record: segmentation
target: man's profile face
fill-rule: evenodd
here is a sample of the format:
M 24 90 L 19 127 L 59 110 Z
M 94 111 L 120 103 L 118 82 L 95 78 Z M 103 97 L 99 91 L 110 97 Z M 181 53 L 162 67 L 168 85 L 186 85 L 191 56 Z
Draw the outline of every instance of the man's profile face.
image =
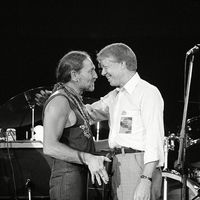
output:
M 83 91 L 94 91 L 95 86 L 94 85 L 95 80 L 96 82 L 97 77 L 96 70 L 95 72 L 95 67 L 92 61 L 90 60 L 92 59 L 86 58 L 83 62 L 83 67 L 80 71 L 79 75 L 80 77 L 79 81 L 80 89 Z

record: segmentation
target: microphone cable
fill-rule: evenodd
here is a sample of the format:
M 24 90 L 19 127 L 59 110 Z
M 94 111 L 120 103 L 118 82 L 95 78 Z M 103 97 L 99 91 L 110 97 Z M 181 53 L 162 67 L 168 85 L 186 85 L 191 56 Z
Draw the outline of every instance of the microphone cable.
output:
M 17 196 L 16 183 L 14 170 L 13 165 L 11 158 L 10 151 L 8 143 L 8 134 L 6 134 L 6 145 L 8 157 L 11 169 L 12 178 L 14 190 L 14 199 L 17 200 Z

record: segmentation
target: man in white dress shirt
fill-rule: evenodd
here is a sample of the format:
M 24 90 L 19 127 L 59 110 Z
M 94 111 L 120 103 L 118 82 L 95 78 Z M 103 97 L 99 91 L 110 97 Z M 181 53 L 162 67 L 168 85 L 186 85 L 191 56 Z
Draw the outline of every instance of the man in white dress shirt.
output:
M 111 86 L 118 87 L 90 106 L 86 105 L 91 117 L 97 121 L 109 119 L 110 132 L 108 140 L 110 148 L 114 151 L 115 155 L 113 159 L 113 169 L 112 184 L 113 200 L 141 200 L 158 199 L 160 195 L 161 183 L 161 171 L 157 170 L 163 165 L 164 159 L 163 145 L 164 137 L 163 112 L 164 108 L 164 103 L 161 95 L 157 87 L 154 86 L 141 78 L 137 71 L 137 61 L 136 56 L 130 47 L 122 43 L 114 43 L 103 48 L 97 55 L 97 60 L 102 71 L 101 74 L 107 78 Z

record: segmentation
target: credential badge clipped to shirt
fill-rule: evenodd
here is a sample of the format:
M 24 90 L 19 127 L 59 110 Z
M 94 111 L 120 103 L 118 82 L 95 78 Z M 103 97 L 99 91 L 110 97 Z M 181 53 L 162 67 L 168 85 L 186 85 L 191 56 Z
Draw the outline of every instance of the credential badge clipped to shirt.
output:
M 127 114 L 126 111 L 122 111 L 121 115 L 126 115 Z

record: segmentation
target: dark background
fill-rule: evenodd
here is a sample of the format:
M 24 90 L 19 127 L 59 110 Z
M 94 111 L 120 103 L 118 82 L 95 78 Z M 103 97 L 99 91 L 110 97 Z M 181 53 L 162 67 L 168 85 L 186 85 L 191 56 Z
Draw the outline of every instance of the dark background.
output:
M 123 42 L 130 46 L 136 54 L 138 59 L 138 72 L 142 78 L 157 86 L 162 93 L 165 103 L 165 120 L 166 134 L 173 132 L 177 134 L 181 126 L 183 107 L 184 75 L 184 65 L 186 52 L 196 44 L 200 44 L 200 0 L 195 0 L 141 1 L 111 1 L 107 0 L 91 1 L 83 1 L 79 0 L 65 1 L 52 0 L 32 1 L 19 0 L 11 2 L 6 8 L 1 7 L 2 26 L 1 49 L 2 60 L 1 67 L 1 75 L 0 104 L 3 105 L 11 98 L 33 88 L 52 85 L 55 81 L 54 71 L 60 58 L 66 53 L 71 50 L 85 50 L 91 55 L 95 63 L 95 54 L 103 47 L 113 42 Z M 188 119 L 200 115 L 200 53 L 195 54 L 189 106 L 188 109 Z M 84 94 L 88 97 L 97 98 L 104 95 L 112 89 L 107 82 L 105 78 L 101 77 L 96 81 L 96 87 L 95 92 Z M 1 120 L 10 120 L 6 118 Z

